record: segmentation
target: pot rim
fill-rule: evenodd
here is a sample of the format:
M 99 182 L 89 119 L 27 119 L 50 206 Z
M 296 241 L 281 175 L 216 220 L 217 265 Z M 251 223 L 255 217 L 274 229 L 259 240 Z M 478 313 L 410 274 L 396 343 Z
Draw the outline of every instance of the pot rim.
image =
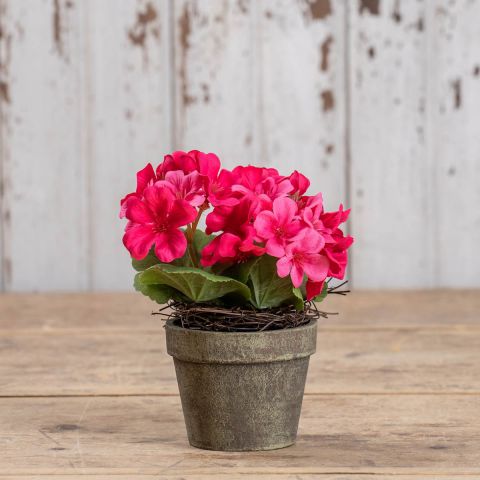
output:
M 253 332 L 220 332 L 201 330 L 191 330 L 174 324 L 174 320 L 167 320 L 165 327 L 166 331 L 167 352 L 176 359 L 196 363 L 231 363 L 235 364 L 264 363 L 284 361 L 307 357 L 313 354 L 316 349 L 317 320 L 312 320 L 308 324 L 292 328 Z

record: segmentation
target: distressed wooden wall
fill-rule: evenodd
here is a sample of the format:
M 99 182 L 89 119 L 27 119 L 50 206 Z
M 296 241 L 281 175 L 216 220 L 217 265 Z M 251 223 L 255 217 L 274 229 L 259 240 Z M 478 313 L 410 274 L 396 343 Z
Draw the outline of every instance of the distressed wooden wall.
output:
M 329 208 L 343 201 L 354 209 L 349 229 L 356 237 L 349 276 L 356 287 L 480 287 L 480 29 L 480 0 L 13 0 L 0 0 L 0 291 L 129 289 L 133 275 L 121 242 L 123 223 L 117 218 L 119 197 L 133 189 L 135 171 L 149 161 L 157 164 L 166 151 L 195 148 L 218 152 L 229 168 L 240 162 L 277 166 L 285 173 L 297 168 L 312 177 L 313 188 L 324 192 Z

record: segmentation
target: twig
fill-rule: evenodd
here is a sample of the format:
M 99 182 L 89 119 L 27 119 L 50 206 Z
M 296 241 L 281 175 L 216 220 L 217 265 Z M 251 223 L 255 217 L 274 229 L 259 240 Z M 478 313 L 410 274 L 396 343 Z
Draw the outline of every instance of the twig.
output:
M 331 315 L 337 315 L 339 312 L 327 312 L 319 310 L 315 302 L 305 301 L 303 311 L 297 311 L 293 305 L 288 305 L 274 308 L 258 309 L 250 305 L 231 307 L 223 307 L 216 304 L 200 303 L 190 303 L 171 300 L 166 305 L 152 314 L 161 316 L 165 319 L 172 319 L 184 328 L 196 330 L 201 330 L 231 332 L 250 332 L 292 328 L 307 324 L 314 319 L 327 318 Z M 334 287 L 328 287 L 328 294 L 346 295 L 350 290 L 338 290 L 348 282 L 346 281 Z

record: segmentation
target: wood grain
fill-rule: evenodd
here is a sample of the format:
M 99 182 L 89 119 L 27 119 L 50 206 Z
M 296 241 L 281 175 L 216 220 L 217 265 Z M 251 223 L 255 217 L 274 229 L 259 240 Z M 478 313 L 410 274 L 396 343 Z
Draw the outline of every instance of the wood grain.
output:
M 7 276 L 9 282 L 11 275 L 11 261 L 8 250 L 6 238 L 10 225 L 10 207 L 7 194 L 6 193 L 10 187 L 9 177 L 7 172 L 8 160 L 8 149 L 6 148 L 4 139 L 8 132 L 9 128 L 6 120 L 9 114 L 10 94 L 9 88 L 10 78 L 10 59 L 9 52 L 11 48 L 11 42 L 12 34 L 7 30 L 6 11 L 6 5 L 2 0 L 0 3 L 0 31 L 4 33 L 0 37 L 0 292 L 5 291 L 5 286 L 7 282 Z
M 439 207 L 432 203 L 434 166 L 428 164 L 425 126 L 426 84 L 426 64 L 427 60 L 425 22 L 425 2 L 400 2 L 393 0 L 387 0 L 380 2 L 359 2 L 360 8 L 350 5 L 350 70 L 351 174 L 352 230 L 357 239 L 352 255 L 353 261 L 352 269 L 355 284 L 364 288 L 403 288 L 426 287 L 437 284 L 434 274 L 434 265 L 441 261 L 433 252 L 433 210 Z
M 90 123 L 89 156 L 91 164 L 89 191 L 91 197 L 90 208 L 90 255 L 91 275 L 90 288 L 96 290 L 130 290 L 133 276 L 129 255 L 121 241 L 125 222 L 118 218 L 120 198 L 136 189 L 135 173 L 149 162 L 156 166 L 172 148 L 171 101 L 172 94 L 170 78 L 171 67 L 170 50 L 170 3 L 166 0 L 145 0 L 121 2 L 113 0 L 99 2 L 93 1 L 89 2 L 89 95 L 88 114 Z
M 133 331 L 138 332 L 157 331 L 161 322 L 160 317 L 150 315 L 160 307 L 139 293 L 124 293 L 120 294 L 108 293 L 82 294 L 38 294 L 34 295 L 14 294 L 4 294 L 0 296 L 0 332 L 9 331 L 37 332 L 83 330 L 93 331 L 97 333 L 106 332 Z M 452 327 L 458 328 L 462 326 L 477 328 L 480 324 L 480 292 L 476 290 L 459 291 L 449 290 L 437 290 L 433 291 L 393 291 L 387 292 L 363 291 L 354 291 L 346 297 L 331 296 L 318 307 L 324 311 L 340 313 L 320 321 L 320 329 L 386 329 L 434 327 L 448 329 Z
M 139 331 L 157 329 L 160 323 L 159 318 L 151 315 L 152 311 L 158 309 L 158 305 L 142 295 L 137 293 L 131 293 L 119 294 L 107 293 L 85 294 L 74 293 L 70 294 L 38 294 L 34 295 L 12 294 L 4 294 L 0 296 L 0 330 L 28 331 L 85 330 L 100 332 L 106 331 L 131 330 Z
M 448 291 L 409 293 L 354 293 L 346 325 L 323 324 L 319 331 L 318 353 L 312 358 L 297 445 L 286 450 L 242 454 L 201 451 L 188 446 L 171 360 L 164 351 L 163 331 L 159 324 L 139 325 L 142 311 L 152 305 L 139 295 L 5 295 L 0 298 L 0 479 L 34 479 L 39 476 L 74 478 L 80 474 L 108 480 L 119 478 L 220 479 L 258 478 L 359 480 L 365 478 L 392 480 L 400 475 L 409 478 L 477 478 L 480 474 L 480 395 L 478 381 L 480 331 L 474 321 L 479 294 L 473 291 L 448 299 Z M 424 317 L 409 318 L 412 303 Z M 469 318 L 469 323 L 460 323 L 454 314 Z M 396 311 L 392 318 L 385 314 Z
M 311 181 L 311 192 L 322 191 L 327 209 L 337 209 L 339 204 L 347 201 L 345 146 L 345 77 L 346 73 L 345 56 L 345 1 L 292 2 L 288 0 L 266 0 L 257 3 L 258 38 L 257 43 L 259 97 L 259 126 L 261 135 L 260 160 L 269 166 L 279 168 L 285 175 L 296 169 L 308 176 Z
M 226 168 L 232 168 L 239 164 L 253 163 L 254 142 L 258 141 L 257 137 L 260 133 L 254 130 L 255 110 L 252 96 L 254 79 L 253 53 L 254 47 L 252 8 L 253 1 L 245 0 L 212 0 L 208 2 L 189 0 L 174 1 L 174 53 L 176 86 L 175 93 L 175 148 L 183 150 L 197 149 L 208 152 L 213 151 L 218 154 Z
M 217 151 L 227 167 L 249 163 L 274 166 L 286 173 L 297 167 L 312 178 L 312 189 L 324 192 L 327 208 L 335 208 L 341 200 L 353 208 L 349 229 L 355 235 L 350 274 L 354 285 L 361 288 L 480 287 L 480 263 L 474 260 L 480 239 L 479 196 L 480 127 L 478 122 L 480 69 L 478 56 L 480 0 L 421 1 L 273 0 L 130 0 L 125 2 L 85 0 L 45 0 L 38 2 L 0 0 L 0 291 L 128 290 L 132 279 L 128 256 L 120 243 L 124 224 L 117 218 L 119 198 L 135 187 L 135 171 L 148 162 L 158 163 L 164 153 L 176 148 Z
M 188 446 L 178 397 L 136 397 L 1 399 L 0 413 L 2 474 L 139 474 L 143 473 L 169 475 L 242 473 L 247 474 L 264 474 L 280 471 L 286 474 L 351 473 L 480 474 L 480 398 L 476 396 L 340 396 L 306 396 L 300 423 L 298 443 L 287 450 L 244 454 L 201 451 Z
M 28 2 L 2 2 L 2 70 L 6 70 L 2 86 L 2 108 L 1 133 L 3 173 L 2 223 L 3 227 L 3 273 L 5 290 L 19 291 L 85 289 L 88 283 L 87 190 L 88 167 L 85 153 L 87 125 L 83 113 L 83 106 L 87 93 L 83 67 L 86 56 L 84 41 L 86 9 L 83 2 L 74 0 L 59 0 L 32 4 Z
M 0 396 L 49 395 L 139 395 L 143 394 L 174 395 L 178 394 L 173 363 L 165 350 L 164 329 L 159 325 L 156 332 L 140 332 L 98 333 L 91 331 L 30 333 L 0 334 Z M 411 329 L 330 331 L 321 329 L 318 336 L 317 353 L 311 358 L 306 389 L 307 394 L 353 393 L 358 394 L 467 393 L 480 392 L 478 369 L 480 362 L 480 330 L 473 331 L 464 328 L 437 331 L 433 329 Z
M 261 475 L 261 480 L 398 480 L 398 475 L 375 475 L 363 474 L 331 474 L 327 473 L 315 474 L 285 474 L 279 473 Z M 95 480 L 150 480 L 153 478 L 167 478 L 170 480 L 212 480 L 212 474 L 208 474 L 204 475 L 200 474 L 174 474 L 172 475 L 168 474 L 122 475 L 94 475 Z M 45 480 L 45 476 L 41 475 L 0 475 L 0 480 Z M 252 480 L 252 474 L 234 474 L 215 474 L 215 480 Z M 468 475 L 428 475 L 428 480 L 467 480 L 473 476 Z M 85 480 L 89 475 L 61 475 L 55 475 L 55 480 Z M 405 478 L 409 480 L 425 480 L 426 476 L 409 475 Z
M 451 4 L 427 2 L 430 29 L 428 87 L 430 99 L 428 103 L 429 147 L 428 152 L 430 164 L 435 165 L 434 181 L 435 188 L 433 201 L 435 205 L 433 219 L 436 241 L 434 255 L 442 260 L 435 263 L 435 279 L 438 286 L 474 286 L 480 281 L 480 262 L 470 260 L 475 257 L 480 240 L 480 215 L 477 209 L 469 207 L 480 202 L 480 123 L 477 118 L 480 107 L 480 62 L 477 45 L 480 41 L 480 30 L 477 25 L 480 14 L 480 2 L 463 0 Z M 464 265 L 460 272 L 458 265 Z

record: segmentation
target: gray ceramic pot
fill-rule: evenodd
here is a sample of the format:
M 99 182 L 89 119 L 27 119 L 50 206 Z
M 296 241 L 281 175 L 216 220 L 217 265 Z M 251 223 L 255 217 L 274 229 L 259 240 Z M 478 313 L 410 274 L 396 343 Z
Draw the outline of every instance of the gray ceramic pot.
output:
M 297 328 L 262 332 L 230 333 L 189 330 L 174 325 L 172 321 L 166 323 L 167 352 L 173 357 L 189 441 L 192 446 L 205 449 L 228 451 L 270 450 L 288 446 L 295 443 L 309 359 L 316 349 L 316 321 Z

